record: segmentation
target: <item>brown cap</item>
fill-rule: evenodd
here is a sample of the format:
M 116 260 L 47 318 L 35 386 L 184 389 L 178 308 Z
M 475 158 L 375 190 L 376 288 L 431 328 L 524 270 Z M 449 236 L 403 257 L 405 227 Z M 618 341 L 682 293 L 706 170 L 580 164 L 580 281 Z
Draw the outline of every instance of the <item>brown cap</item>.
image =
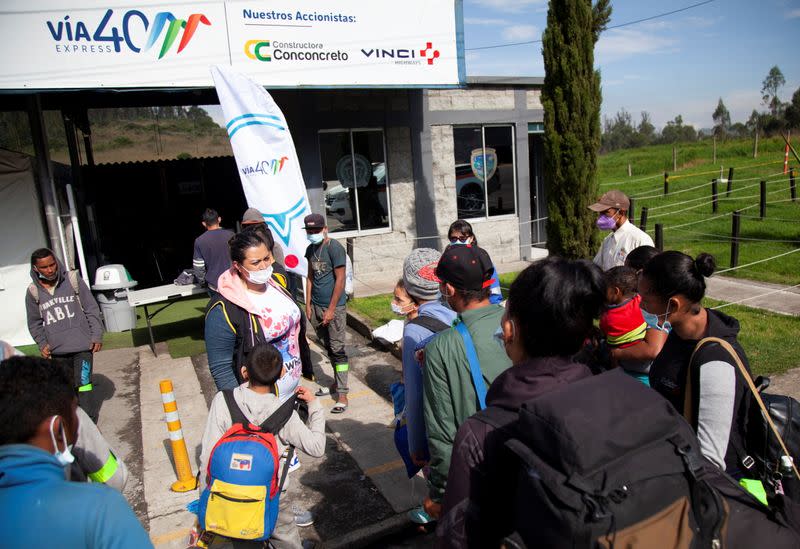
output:
M 616 208 L 628 211 L 630 204 L 630 200 L 622 191 L 616 190 L 611 190 L 602 195 L 598 201 L 587 208 L 597 212 L 602 212 L 610 208 Z
M 260 223 L 264 223 L 265 219 L 259 210 L 255 208 L 249 208 L 244 212 L 241 223 L 244 225 Z
M 304 219 L 304 223 L 305 229 L 322 229 L 325 225 L 325 221 L 322 215 L 317 213 L 313 213 L 308 215 Z

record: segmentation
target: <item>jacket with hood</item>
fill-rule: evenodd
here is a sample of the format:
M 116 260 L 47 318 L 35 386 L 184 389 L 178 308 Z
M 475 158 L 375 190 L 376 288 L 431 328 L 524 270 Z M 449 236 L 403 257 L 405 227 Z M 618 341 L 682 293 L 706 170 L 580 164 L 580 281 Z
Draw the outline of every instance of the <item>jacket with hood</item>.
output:
M 123 496 L 118 492 L 104 485 L 73 482 L 66 481 L 63 468 L 55 457 L 41 449 L 27 444 L 0 445 L 0 514 L 5 525 L 0 543 L 4 547 L 34 548 L 57 547 L 67 549 L 139 549 L 153 547 L 150 539 Z
M 505 433 L 472 416 L 461 425 L 455 438 L 441 517 L 437 531 L 437 545 L 444 547 L 495 547 L 500 546 L 505 520 L 511 518 L 507 488 L 513 484 L 514 467 L 502 465 L 502 449 L 506 437 Z M 564 357 L 541 357 L 513 366 L 498 376 L 488 390 L 486 400 L 487 408 L 496 407 L 516 414 L 523 403 L 541 395 L 592 375 L 586 366 Z
M 268 342 L 273 344 L 281 353 L 286 371 L 275 386 L 282 398 L 293 394 L 302 373 L 299 341 L 300 323 L 300 310 L 282 286 L 273 278 L 267 283 L 265 297 L 272 306 L 262 309 L 252 300 L 238 275 L 231 269 L 219 276 L 217 290 L 221 297 L 210 301 L 206 310 L 205 336 L 209 365 L 219 389 L 233 389 L 242 381 L 240 371 L 245 359 L 256 345 Z
M 76 295 L 63 264 L 57 259 L 58 268 L 56 284 L 51 294 L 41 283 L 37 272 L 31 267 L 30 274 L 39 299 L 38 305 L 28 290 L 25 299 L 29 332 L 40 349 L 49 344 L 51 353 L 57 355 L 88 351 L 93 343 L 102 343 L 103 328 L 101 323 L 99 307 L 89 288 L 82 279 L 78 277 L 79 296 Z
M 752 398 L 746 383 L 738 373 L 738 369 L 730 355 L 717 344 L 708 344 L 701 348 L 692 364 L 692 396 L 694 424 L 702 453 L 721 468 L 736 478 L 741 476 L 740 460 L 748 455 L 745 449 L 746 430 Z M 667 399 L 680 413 L 685 415 L 685 391 L 691 356 L 699 340 L 684 340 L 673 330 L 669 335 L 663 348 L 652 364 L 650 372 L 650 386 Z M 734 318 L 715 310 L 706 309 L 708 314 L 706 337 L 717 337 L 730 343 L 749 372 L 749 364 L 744 351 L 738 342 L 739 322 Z

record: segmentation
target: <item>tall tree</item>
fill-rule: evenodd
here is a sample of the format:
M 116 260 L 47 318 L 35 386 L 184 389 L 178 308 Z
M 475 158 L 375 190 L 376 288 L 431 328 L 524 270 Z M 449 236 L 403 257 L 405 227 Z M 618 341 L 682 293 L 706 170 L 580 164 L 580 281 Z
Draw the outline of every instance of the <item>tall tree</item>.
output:
M 781 105 L 780 99 L 778 97 L 778 89 L 785 84 L 785 80 L 784 76 L 777 65 L 771 68 L 768 74 L 762 83 L 762 98 L 764 105 L 770 109 L 770 113 L 774 116 L 778 116 Z
M 720 98 L 717 106 L 712 116 L 714 123 L 714 136 L 722 137 L 726 136 L 731 124 L 731 120 L 730 113 L 724 104 L 722 98 Z
M 785 113 L 786 125 L 790 128 L 800 128 L 800 87 L 794 93 L 791 101 L 787 106 Z
M 546 28 L 543 37 L 543 51 L 545 78 L 542 93 L 545 131 L 544 140 L 544 162 L 547 186 L 548 220 L 548 249 L 551 254 L 572 258 L 586 258 L 593 253 L 598 241 L 594 214 L 587 207 L 596 200 L 598 192 L 596 177 L 598 150 L 600 146 L 600 112 L 601 100 L 600 73 L 594 69 L 594 46 L 608 22 L 611 12 L 610 0 L 599 0 L 593 5 L 591 0 L 550 0 Z

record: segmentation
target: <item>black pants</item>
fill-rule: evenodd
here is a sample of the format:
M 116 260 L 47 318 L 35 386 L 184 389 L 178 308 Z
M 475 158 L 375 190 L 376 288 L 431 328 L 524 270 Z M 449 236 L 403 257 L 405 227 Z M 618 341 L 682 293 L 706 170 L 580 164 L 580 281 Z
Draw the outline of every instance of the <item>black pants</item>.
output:
M 93 353 L 89 351 L 58 355 L 52 355 L 52 358 L 61 362 L 70 371 L 71 368 L 73 379 L 73 385 L 77 392 L 79 405 L 96 424 L 99 416 L 99 407 L 95 395 L 92 382 L 93 366 Z

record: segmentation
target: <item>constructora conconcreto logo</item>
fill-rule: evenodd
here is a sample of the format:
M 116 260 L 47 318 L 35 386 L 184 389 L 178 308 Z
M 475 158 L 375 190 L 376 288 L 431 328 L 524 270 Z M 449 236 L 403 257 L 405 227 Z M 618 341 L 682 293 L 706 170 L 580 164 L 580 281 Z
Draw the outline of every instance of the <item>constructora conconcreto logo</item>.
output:
M 429 66 L 434 64 L 434 61 L 440 57 L 440 51 L 434 48 L 432 42 L 426 42 L 424 48 L 368 48 L 370 49 L 362 48 L 361 52 L 366 58 L 371 59 L 387 61 L 391 63 L 402 65 L 420 65 L 426 62 Z
M 350 59 L 346 51 L 326 49 L 322 43 L 310 42 L 280 41 L 263 39 L 248 39 L 244 44 L 244 53 L 249 59 L 262 62 L 303 61 L 341 62 Z
M 141 11 L 133 9 L 122 12 L 116 12 L 109 8 L 99 20 L 81 15 L 74 17 L 69 14 L 60 19 L 46 21 L 47 28 L 55 44 L 56 51 L 60 53 L 91 54 L 119 53 L 125 51 L 140 53 L 149 51 L 155 46 L 158 51 L 158 59 L 163 58 L 173 47 L 178 42 L 176 54 L 180 54 L 187 46 L 200 28 L 212 24 L 208 17 L 201 13 L 190 14 L 184 19 L 177 17 L 171 12 L 159 12 L 151 19 Z

